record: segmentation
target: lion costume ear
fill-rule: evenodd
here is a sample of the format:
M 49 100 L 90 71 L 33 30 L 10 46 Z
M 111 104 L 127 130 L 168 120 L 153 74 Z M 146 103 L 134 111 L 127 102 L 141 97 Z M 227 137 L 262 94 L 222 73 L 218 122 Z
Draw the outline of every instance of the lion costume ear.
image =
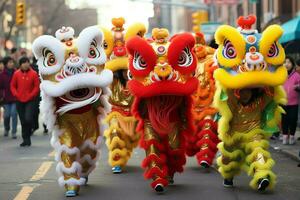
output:
M 145 37 L 144 36 L 147 31 L 145 25 L 141 23 L 135 23 L 128 27 L 128 28 L 126 32 L 124 37 L 126 42 L 132 37 L 135 36 Z
M 113 49 L 114 44 L 114 40 L 112 32 L 108 29 L 104 27 L 99 27 L 102 31 L 104 36 L 103 45 L 104 50 L 108 58 L 111 54 Z
M 216 42 L 219 46 L 217 50 L 217 58 L 220 65 L 226 67 L 230 67 L 235 66 L 241 63 L 241 62 L 244 57 L 246 50 L 246 44 L 243 37 L 238 31 L 237 29 L 228 25 L 221 25 L 217 30 L 215 34 L 215 38 Z M 231 59 L 226 58 L 223 54 L 224 45 L 225 41 L 230 41 L 234 48 L 237 53 L 236 57 Z
M 267 27 L 265 31 L 263 31 L 261 39 L 259 45 L 260 52 L 262 53 L 266 61 L 271 64 L 276 65 L 280 65 L 284 62 L 285 58 L 285 52 L 282 46 L 279 42 L 278 40 L 279 40 L 283 33 L 283 29 L 278 25 L 272 25 L 268 27 Z
M 82 31 L 79 35 L 76 42 L 79 54 L 81 57 L 86 58 L 86 60 L 89 64 L 100 65 L 104 64 L 106 61 L 106 55 L 103 46 L 103 34 L 101 30 L 96 26 L 91 26 L 82 30 Z M 92 58 L 89 54 L 89 53 L 91 49 L 96 52 L 96 56 Z
M 64 63 L 64 56 L 65 50 L 64 46 L 59 40 L 52 36 L 48 35 L 43 35 L 34 40 L 32 47 L 33 53 L 37 60 L 37 63 L 39 68 L 39 72 L 43 75 L 47 75 L 52 74 L 60 70 L 60 69 Z M 54 64 L 50 66 L 47 64 L 50 57 L 50 55 L 52 59 L 55 59 L 55 64 Z

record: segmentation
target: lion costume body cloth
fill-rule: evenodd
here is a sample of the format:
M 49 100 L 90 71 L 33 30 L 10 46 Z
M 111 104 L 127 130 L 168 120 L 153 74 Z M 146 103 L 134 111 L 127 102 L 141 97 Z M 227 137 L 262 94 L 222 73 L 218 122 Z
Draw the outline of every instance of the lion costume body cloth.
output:
M 131 112 L 136 116 L 139 121 L 137 130 L 142 132 L 140 146 L 146 150 L 146 156 L 141 165 L 145 169 L 144 178 L 153 180 L 151 186 L 158 192 L 163 191 L 165 186 L 173 182 L 173 177 L 176 172 L 182 172 L 186 161 L 185 152 L 185 139 L 184 135 L 193 132 L 192 107 L 192 99 L 191 95 L 196 91 L 198 85 L 198 81 L 193 75 L 196 68 L 197 62 L 196 56 L 192 50 L 195 44 L 195 40 L 192 35 L 187 33 L 179 34 L 170 40 L 167 39 L 170 33 L 165 29 L 153 29 L 152 34 L 152 41 L 136 37 L 129 40 L 126 45 L 130 56 L 129 61 L 130 74 L 132 78 L 128 83 L 129 90 L 135 97 Z
M 85 29 L 79 34 L 78 38 L 74 38 L 74 30 L 70 27 L 64 27 L 56 32 L 56 38 L 48 35 L 41 36 L 34 41 L 33 46 L 33 52 L 38 61 L 39 73 L 40 71 L 42 97 L 41 108 L 44 115 L 44 120 L 48 128 L 52 133 L 51 143 L 56 152 L 56 159 L 58 163 L 56 170 L 60 174 L 59 185 L 66 187 L 66 196 L 77 196 L 80 185 L 86 184 L 89 173 L 93 170 L 98 159 L 98 150 L 100 147 L 100 122 L 110 110 L 110 106 L 108 102 L 108 96 L 110 92 L 108 85 L 112 83 L 113 75 L 110 70 L 104 69 L 104 65 L 106 61 L 106 56 L 102 46 L 103 35 L 101 31 L 98 27 L 93 26 Z
M 110 126 L 105 132 L 106 142 L 109 152 L 109 163 L 112 167 L 112 171 L 115 173 L 121 173 L 130 157 L 133 149 L 137 146 L 140 136 L 141 135 L 135 133 L 137 121 L 131 114 L 130 110 L 134 99 L 127 87 L 128 60 L 128 56 L 125 45 L 125 42 L 132 37 L 136 35 L 143 37 L 146 31 L 146 29 L 144 25 L 140 23 L 131 24 L 125 32 L 123 26 L 126 21 L 122 18 L 113 18 L 112 22 L 114 26 L 111 31 L 102 27 L 105 37 L 104 44 L 104 48 L 108 58 L 108 60 L 105 65 L 105 69 L 111 70 L 114 74 L 114 79 L 111 86 L 112 94 L 109 101 L 112 105 L 112 112 L 106 117 L 105 122 Z
M 196 43 L 194 50 L 198 60 L 195 76 L 199 81 L 199 84 L 196 92 L 192 95 L 193 101 L 193 114 L 196 130 L 195 135 L 187 137 L 186 152 L 188 156 L 196 156 L 199 164 L 200 165 L 205 168 L 209 167 L 212 163 L 214 158 L 217 151 L 217 145 L 219 141 L 217 133 L 217 124 L 216 119 L 217 109 L 212 106 L 214 96 L 215 92 L 215 82 L 213 77 L 213 73 L 216 68 L 213 57 L 215 49 L 205 45 L 204 35 L 198 31 L 195 35 Z
M 252 177 L 250 184 L 252 188 L 260 190 L 271 189 L 275 185 L 276 177 L 272 170 L 274 162 L 268 150 L 269 144 L 268 139 L 271 134 L 278 130 L 278 125 L 282 111 L 280 105 L 286 102 L 285 94 L 282 87 L 287 77 L 287 73 L 286 69 L 283 65 L 285 58 L 285 54 L 284 50 L 278 41 L 283 32 L 280 26 L 276 25 L 272 25 L 268 27 L 260 34 L 255 30 L 251 29 L 251 25 L 255 23 L 256 19 L 254 15 L 246 17 L 240 17 L 237 21 L 240 28 L 236 29 L 230 26 L 224 25 L 218 28 L 215 34 L 216 43 L 220 46 L 217 50 L 216 57 L 219 67 L 215 70 L 214 75 L 217 85 L 217 90 L 215 95 L 214 102 L 220 113 L 221 117 L 218 123 L 218 131 L 221 142 L 218 147 L 222 155 L 217 160 L 219 167 L 219 171 L 223 177 L 225 186 L 232 186 L 234 176 L 238 174 L 242 168 Z

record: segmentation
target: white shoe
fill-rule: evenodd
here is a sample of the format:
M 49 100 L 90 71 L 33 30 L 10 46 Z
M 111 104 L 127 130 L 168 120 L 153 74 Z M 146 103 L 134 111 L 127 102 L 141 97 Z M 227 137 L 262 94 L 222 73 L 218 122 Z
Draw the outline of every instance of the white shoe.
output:
M 295 136 L 292 136 L 292 134 L 289 138 L 289 143 L 290 145 L 294 145 L 295 143 Z
M 288 135 L 283 135 L 282 143 L 283 145 L 287 145 L 288 143 Z
M 281 142 L 283 139 L 283 134 L 280 134 L 279 139 Z

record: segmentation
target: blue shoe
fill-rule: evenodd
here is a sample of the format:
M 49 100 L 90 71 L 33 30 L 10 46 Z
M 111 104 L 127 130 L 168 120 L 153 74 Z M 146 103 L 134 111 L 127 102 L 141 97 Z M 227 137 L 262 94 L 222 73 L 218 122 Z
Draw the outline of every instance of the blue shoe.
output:
M 68 190 L 70 191 L 66 191 L 65 196 L 68 197 L 73 197 L 77 196 L 77 192 L 73 190 Z
M 121 167 L 120 166 L 116 166 L 112 168 L 112 171 L 115 175 L 117 173 L 121 173 L 122 171 Z

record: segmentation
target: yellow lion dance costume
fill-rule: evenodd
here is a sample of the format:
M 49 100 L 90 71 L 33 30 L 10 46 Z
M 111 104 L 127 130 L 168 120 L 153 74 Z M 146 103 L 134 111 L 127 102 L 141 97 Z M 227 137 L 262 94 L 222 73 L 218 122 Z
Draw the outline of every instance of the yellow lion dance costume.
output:
M 219 27 L 215 34 L 216 43 L 220 46 L 217 50 L 216 57 L 219 67 L 214 74 L 217 84 L 217 90 L 214 98 L 214 102 L 220 113 L 221 117 L 218 123 L 219 138 L 223 141 L 217 145 L 222 155 L 217 160 L 219 167 L 219 171 L 224 179 L 224 186 L 230 187 L 233 186 L 233 179 L 243 168 L 252 178 L 249 186 L 260 191 L 273 188 L 276 181 L 276 176 L 271 170 L 275 162 L 268 151 L 269 144 L 268 139 L 273 132 L 278 130 L 278 124 L 283 111 L 279 104 L 284 104 L 286 100 L 285 94 L 281 85 L 285 82 L 287 75 L 286 69 L 283 65 L 285 58 L 285 54 L 284 50 L 278 41 L 283 32 L 280 26 L 276 25 L 271 25 L 261 34 L 251 29 L 251 25 L 255 23 L 256 17 L 252 15 L 245 17 L 241 17 L 237 20 L 239 27 L 238 29 L 225 25 Z
M 42 101 L 41 107 L 44 118 L 48 128 L 52 133 L 51 143 L 56 152 L 56 160 L 59 162 L 56 169 L 61 176 L 59 179 L 59 184 L 65 187 L 66 191 L 65 195 L 68 197 L 77 196 L 80 186 L 87 183 L 88 176 L 95 167 L 98 157 L 98 150 L 100 147 L 100 122 L 110 110 L 110 106 L 108 102 L 108 96 L 110 93 L 108 86 L 112 83 L 113 75 L 110 70 L 104 69 L 106 58 L 103 46 L 103 34 L 98 27 L 93 26 L 85 29 L 79 34 L 78 38 L 74 38 L 74 30 L 70 27 L 63 27 L 56 32 L 56 38 L 48 35 L 41 36 L 34 41 L 33 46 L 33 52 L 38 61 L 41 81 Z
M 105 122 L 110 126 L 105 132 L 106 142 L 109 152 L 109 163 L 112 167 L 113 173 L 121 173 L 128 161 L 134 148 L 138 145 L 139 137 L 135 132 L 137 121 L 131 114 L 130 110 L 134 98 L 129 92 L 127 87 L 128 55 L 125 46 L 125 42 L 133 36 L 139 35 L 137 36 L 143 37 L 146 32 L 146 29 L 144 25 L 140 23 L 136 23 L 128 27 L 125 34 L 123 26 L 125 22 L 124 18 L 113 18 L 112 21 L 113 27 L 111 31 L 102 27 L 105 36 L 104 47 L 107 56 L 109 60 L 105 65 L 105 69 L 111 70 L 114 74 L 113 82 L 111 86 L 112 94 L 109 101 L 112 105 L 112 112 L 106 117 Z

